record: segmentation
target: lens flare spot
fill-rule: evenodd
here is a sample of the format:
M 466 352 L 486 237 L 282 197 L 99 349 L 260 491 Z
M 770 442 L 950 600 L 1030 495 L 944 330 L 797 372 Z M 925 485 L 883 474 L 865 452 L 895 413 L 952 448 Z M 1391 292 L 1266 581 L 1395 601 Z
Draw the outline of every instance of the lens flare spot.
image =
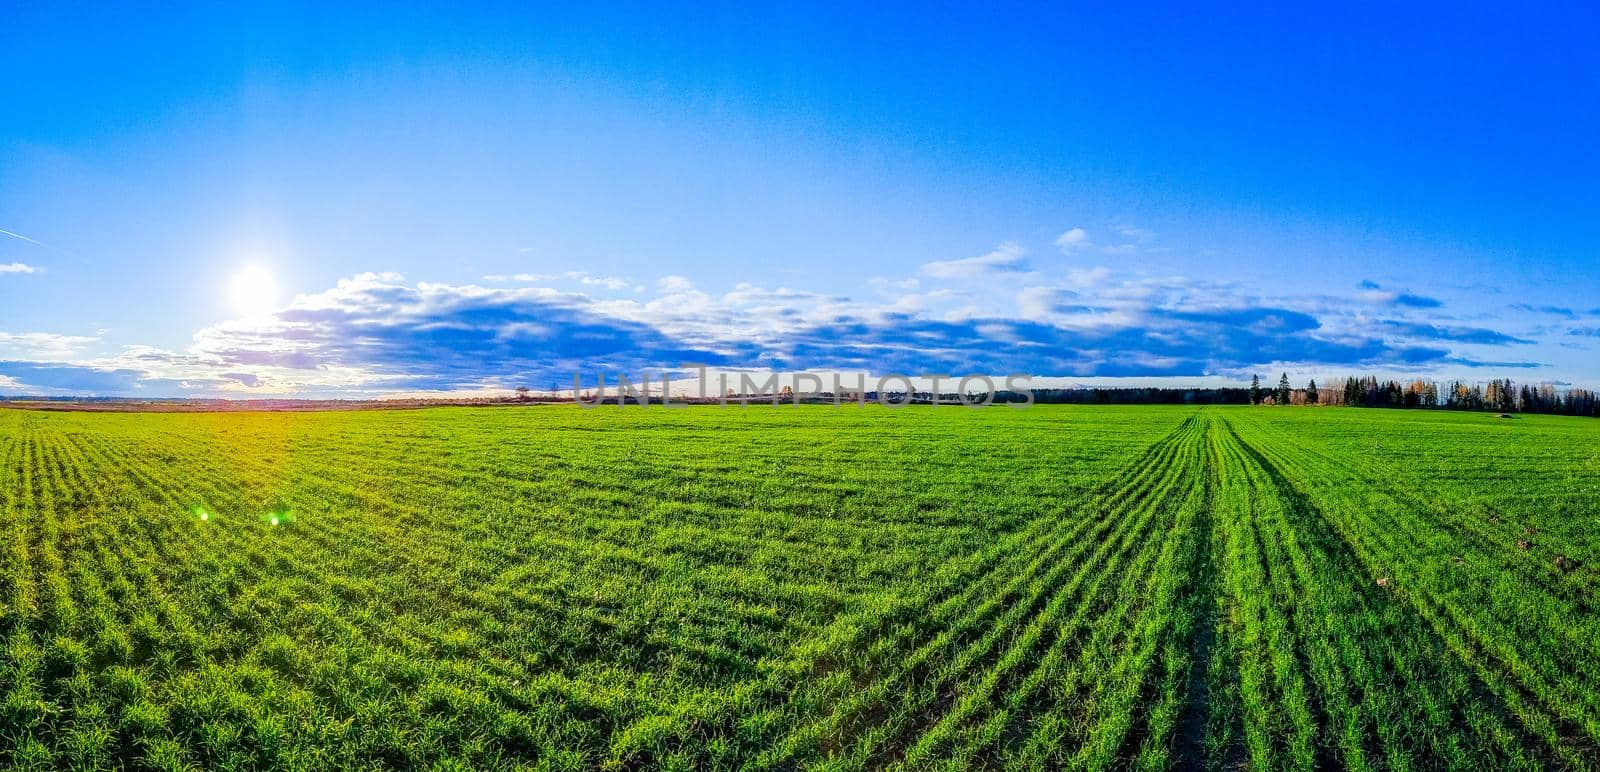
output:
M 287 525 L 295 522 L 295 514 L 290 510 L 279 510 L 275 511 L 269 511 L 261 514 L 259 518 L 262 522 L 271 526 Z

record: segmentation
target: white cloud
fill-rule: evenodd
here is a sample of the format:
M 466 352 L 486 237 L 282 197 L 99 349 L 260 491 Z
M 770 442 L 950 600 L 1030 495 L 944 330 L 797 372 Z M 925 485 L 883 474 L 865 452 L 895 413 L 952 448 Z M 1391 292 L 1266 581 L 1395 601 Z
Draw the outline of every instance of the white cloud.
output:
M 1088 239 L 1087 231 L 1080 227 L 1074 227 L 1059 235 L 1053 243 L 1063 251 L 1072 251 L 1086 248 L 1092 246 Z
M 1111 229 L 1122 238 L 1120 243 L 1108 245 L 1101 248 L 1102 253 L 1108 255 L 1129 255 L 1141 252 L 1154 252 L 1163 250 L 1151 246 L 1155 234 L 1152 230 L 1126 225 L 1116 225 Z
M 909 294 L 898 297 L 889 307 L 896 312 L 908 314 L 918 314 L 926 308 L 926 298 L 918 294 Z
M 899 291 L 916 291 L 920 285 L 919 280 L 915 277 L 897 280 L 893 280 L 883 277 L 875 277 L 869 280 L 869 285 L 878 293 L 892 296 L 897 295 Z
M 482 281 L 493 283 L 525 283 L 558 280 L 559 274 L 544 274 L 518 273 L 516 274 L 492 274 L 481 277 Z
M 578 275 L 570 277 L 585 285 L 602 287 L 613 290 L 629 289 L 633 285 L 628 281 L 619 277 L 601 276 L 592 276 L 578 272 Z
M 1019 272 L 1027 269 L 1023 258 L 1026 252 L 1017 242 L 1006 241 L 1002 243 L 989 253 L 976 257 L 930 262 L 921 267 L 922 274 L 929 277 L 943 279 L 968 278 L 999 272 Z
M 1017 295 L 1017 302 L 1022 318 L 1030 320 L 1040 320 L 1052 313 L 1059 299 L 1061 291 L 1051 287 L 1035 287 L 1023 288 Z
M 690 291 L 694 289 L 693 283 L 688 279 L 680 275 L 668 275 L 657 280 L 657 286 L 660 291 L 669 293 L 684 292 Z
M 31 265 L 19 262 L 11 262 L 13 263 L 0 264 L 0 274 L 6 273 L 29 274 L 40 272 L 42 269 Z
M 1087 287 L 1102 283 L 1110 276 L 1111 272 L 1109 268 L 1102 266 L 1085 269 L 1071 269 L 1068 273 L 1068 283 L 1078 287 Z
M 97 341 L 98 337 L 88 336 L 73 336 L 39 332 L 17 333 L 0 332 L 0 354 L 30 358 L 60 359 L 75 355 L 85 347 Z
M 620 290 L 634 288 L 632 282 L 621 278 L 609 276 L 595 276 L 583 271 L 569 271 L 558 274 L 539 274 L 529 273 L 505 274 L 492 274 L 481 277 L 482 281 L 499 284 L 510 283 L 550 283 L 564 281 L 571 281 L 588 286 L 597 286 L 612 290 Z

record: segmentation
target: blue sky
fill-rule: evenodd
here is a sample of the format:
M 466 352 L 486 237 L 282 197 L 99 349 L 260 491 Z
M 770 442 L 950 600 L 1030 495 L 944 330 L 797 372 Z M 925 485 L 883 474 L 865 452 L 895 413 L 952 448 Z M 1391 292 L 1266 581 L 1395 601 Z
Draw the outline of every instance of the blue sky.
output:
M 1598 18 L 1583 8 L 1348 7 L 1343 9 L 902 6 L 755 9 L 744 3 L 682 14 L 620 5 L 605 13 L 519 3 L 434 11 L 277 5 L 242 11 L 168 5 L 64 8 L 10 7 L 0 70 L 0 393 L 269 396 L 351 395 L 568 383 L 574 370 L 657 368 L 694 360 L 729 367 L 1002 373 L 1211 382 L 1288 369 L 1296 378 L 1362 372 L 1600 384 L 1600 235 Z M 254 269 L 270 279 L 235 292 L 236 277 Z

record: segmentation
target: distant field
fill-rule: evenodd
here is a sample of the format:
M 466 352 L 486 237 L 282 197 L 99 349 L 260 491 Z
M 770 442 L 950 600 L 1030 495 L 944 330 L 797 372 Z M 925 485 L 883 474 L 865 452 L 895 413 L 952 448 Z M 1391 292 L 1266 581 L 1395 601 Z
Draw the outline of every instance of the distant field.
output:
M 544 407 L 282 414 L 87 414 L 0 410 L 0 755 L 13 766 L 296 767 L 786 768 L 1075 767 L 1596 767 L 1600 754 L 1600 420 L 1344 409 L 1104 407 L 647 409 Z

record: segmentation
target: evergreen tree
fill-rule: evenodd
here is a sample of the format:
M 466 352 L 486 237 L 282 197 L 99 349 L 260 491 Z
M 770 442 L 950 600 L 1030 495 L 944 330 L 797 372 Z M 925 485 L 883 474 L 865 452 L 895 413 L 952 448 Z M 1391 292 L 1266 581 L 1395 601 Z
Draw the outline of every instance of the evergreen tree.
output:
M 1317 404 L 1319 400 L 1319 396 L 1318 387 L 1314 379 L 1310 379 L 1306 391 L 1306 404 Z
M 1281 376 L 1280 381 L 1275 396 L 1276 403 L 1282 405 L 1286 405 L 1290 404 L 1291 395 L 1292 389 L 1286 371 Z
M 1249 388 L 1249 394 L 1250 404 L 1255 405 L 1260 404 L 1262 397 L 1262 391 L 1258 375 L 1253 374 L 1251 384 Z

